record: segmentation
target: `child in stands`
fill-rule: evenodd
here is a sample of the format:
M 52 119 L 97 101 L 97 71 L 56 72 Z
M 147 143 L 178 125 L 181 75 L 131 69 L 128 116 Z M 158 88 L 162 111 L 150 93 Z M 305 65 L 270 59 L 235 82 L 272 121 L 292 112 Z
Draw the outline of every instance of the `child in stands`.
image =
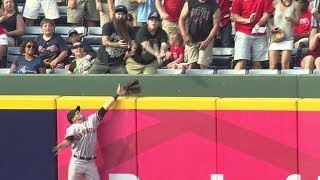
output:
M 183 43 L 183 39 L 180 33 L 181 32 L 175 31 L 169 35 L 170 51 L 169 49 L 166 53 L 166 57 L 164 59 L 164 66 L 169 67 L 167 68 L 179 69 L 186 68 L 186 63 L 184 63 L 184 53 L 185 47 Z

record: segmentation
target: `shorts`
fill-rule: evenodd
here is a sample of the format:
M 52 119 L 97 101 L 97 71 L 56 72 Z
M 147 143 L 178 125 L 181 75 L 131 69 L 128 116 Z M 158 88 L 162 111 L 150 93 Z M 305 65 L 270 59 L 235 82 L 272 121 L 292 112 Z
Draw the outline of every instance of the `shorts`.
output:
M 264 61 L 268 60 L 268 42 L 267 37 L 266 35 L 256 36 L 248 35 L 244 33 L 237 31 L 235 37 L 235 45 L 234 50 L 235 48 L 234 57 L 234 61 L 239 60 L 260 61 Z
M 60 17 L 56 0 L 26 0 L 26 1 L 23 13 L 23 17 L 24 17 L 28 19 L 37 19 L 40 11 L 40 8 L 42 8 L 46 19 L 57 19 Z
M 184 55 L 185 61 L 187 64 L 195 63 L 206 66 L 210 66 L 213 60 L 213 42 L 215 41 L 211 41 L 208 46 L 206 50 L 199 50 L 200 44 L 201 43 L 190 43 L 188 46 L 186 43 L 185 47 L 185 51 Z
M 96 9 L 96 5 L 95 0 L 77 0 L 76 8 L 75 9 L 67 8 L 67 22 L 70 23 L 82 23 L 83 19 L 84 16 L 87 21 L 99 21 L 99 11 Z
M 171 33 L 176 31 L 179 30 L 178 22 L 171 22 L 167 20 L 163 20 L 162 23 L 162 29 L 168 34 L 166 35 L 170 35 Z
M 284 40 L 286 41 L 282 41 L 278 43 L 272 42 L 274 43 L 270 43 L 269 47 L 269 51 L 271 50 L 275 51 L 280 50 L 291 50 L 292 52 L 293 48 L 294 40 Z
M 111 21 L 111 20 L 109 16 L 109 11 L 108 4 L 106 3 L 101 3 L 102 12 L 101 10 L 100 13 L 100 25 L 102 28 L 104 24 L 110 21 Z
M 126 67 L 128 74 L 156 74 L 159 66 L 157 61 L 155 59 L 152 63 L 145 65 L 135 62 L 131 57 L 126 60 Z
M 0 45 L 8 45 L 8 38 L 6 34 L 1 34 L 0 37 Z

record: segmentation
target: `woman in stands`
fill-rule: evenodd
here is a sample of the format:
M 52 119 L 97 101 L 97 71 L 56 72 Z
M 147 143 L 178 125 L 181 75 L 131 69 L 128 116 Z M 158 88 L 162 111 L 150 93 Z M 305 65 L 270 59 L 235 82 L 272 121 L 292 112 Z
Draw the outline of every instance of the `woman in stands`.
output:
M 68 51 L 66 41 L 58 34 L 54 33 L 55 24 L 54 20 L 47 19 L 43 19 L 40 24 L 43 34 L 38 36 L 36 39 L 36 41 L 39 47 L 39 55 L 46 65 L 52 69 L 60 68 L 64 68 L 65 61 L 68 55 Z
M 10 74 L 16 73 L 17 74 L 43 74 L 46 72 L 44 63 L 43 62 L 38 56 L 37 58 L 38 51 L 38 47 L 35 41 L 30 39 L 30 40 L 25 41 L 21 44 L 20 49 L 20 51 L 23 56 L 20 56 L 16 59 L 13 62 L 10 69 Z
M 68 74 L 88 74 L 88 71 L 91 67 L 91 61 L 92 59 L 90 55 L 85 53 L 83 43 L 80 41 L 73 43 L 72 47 L 71 48 L 72 54 L 73 54 L 75 59 L 71 62 L 69 67 L 68 70 Z
M 8 46 L 15 46 L 15 38 L 24 34 L 25 29 L 25 25 L 24 21 L 22 17 L 16 10 L 17 9 L 14 4 L 13 0 L 3 0 L 3 5 L 4 15 L 0 17 L 0 22 L 5 29 L 6 30 L 6 34 L 8 37 Z
M 290 67 L 291 56 L 293 48 L 294 41 L 293 26 L 295 25 L 299 25 L 300 20 L 299 20 L 301 12 L 301 4 L 294 0 L 274 0 L 273 3 L 275 10 L 273 19 L 273 23 L 270 21 L 268 25 L 272 33 L 275 33 L 281 30 L 284 34 L 283 40 L 276 42 L 271 40 L 269 47 L 269 69 L 277 69 L 278 61 L 281 54 L 281 69 L 289 69 Z
M 302 60 L 301 63 L 301 67 L 304 69 L 311 69 L 311 70 L 315 68 L 318 69 L 320 69 L 320 35 L 319 31 L 317 27 L 313 27 L 310 33 L 309 40 L 309 50 L 308 52 Z

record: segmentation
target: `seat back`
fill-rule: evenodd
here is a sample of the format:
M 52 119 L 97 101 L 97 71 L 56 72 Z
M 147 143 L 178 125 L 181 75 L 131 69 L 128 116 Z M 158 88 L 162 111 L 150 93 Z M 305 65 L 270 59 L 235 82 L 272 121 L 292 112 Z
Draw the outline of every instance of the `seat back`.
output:
M 0 68 L 0 74 L 9 74 L 10 70 L 10 68 Z
M 10 67 L 13 61 L 14 60 L 18 58 L 20 55 L 21 57 L 20 48 L 21 47 L 8 47 L 7 51 L 6 60 L 6 67 Z
M 220 47 L 222 48 L 216 47 L 214 47 L 213 50 L 213 60 L 211 66 L 213 66 L 214 69 L 226 69 L 231 68 L 231 64 L 233 59 L 234 52 L 234 48 L 228 48 Z
M 215 74 L 215 70 L 213 69 L 187 69 L 186 71 L 185 69 L 185 74 L 196 75 L 206 75 L 204 74 L 208 75 L 211 74 Z
M 221 74 L 232 75 L 245 75 L 247 73 L 245 69 L 235 70 L 237 69 L 218 69 L 217 72 L 217 74 Z
M 311 73 L 310 69 L 284 69 L 280 71 L 280 74 L 291 74 L 295 75 L 304 74 L 311 74 Z
M 249 75 L 270 75 L 279 74 L 279 70 L 275 69 L 250 69 L 248 72 Z
M 183 70 L 181 69 L 158 69 L 157 72 L 157 74 L 183 74 Z

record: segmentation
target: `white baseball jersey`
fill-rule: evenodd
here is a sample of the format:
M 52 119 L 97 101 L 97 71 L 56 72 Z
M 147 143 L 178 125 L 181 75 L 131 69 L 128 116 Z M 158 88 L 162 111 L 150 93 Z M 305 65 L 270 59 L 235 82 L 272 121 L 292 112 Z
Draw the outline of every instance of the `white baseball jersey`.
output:
M 68 127 L 66 131 L 66 137 L 74 136 L 72 144 L 71 142 L 72 148 L 72 156 L 74 155 L 84 157 L 92 157 L 95 155 L 95 151 L 97 138 L 97 128 L 100 123 L 102 119 L 103 118 L 99 116 L 97 112 L 87 117 L 85 121 L 81 123 L 75 123 Z

